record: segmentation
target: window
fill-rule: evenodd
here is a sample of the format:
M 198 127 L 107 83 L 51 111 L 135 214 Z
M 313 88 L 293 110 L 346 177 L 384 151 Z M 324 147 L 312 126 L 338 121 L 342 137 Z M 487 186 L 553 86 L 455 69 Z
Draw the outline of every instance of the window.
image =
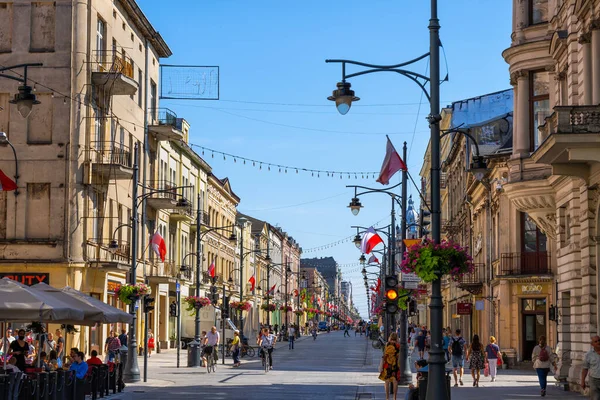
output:
M 141 69 L 138 69 L 138 98 L 137 103 L 138 101 L 138 106 L 141 107 L 143 106 L 142 101 L 143 98 L 142 89 L 143 80 L 142 71 Z
M 529 25 L 533 25 L 548 22 L 548 0 L 529 0 Z
M 153 121 L 157 118 L 157 109 L 156 111 L 157 103 L 156 105 L 157 97 L 157 88 L 156 84 L 152 79 L 150 82 L 150 108 Z
M 537 253 L 542 252 L 547 252 L 547 240 L 545 234 L 541 232 L 533 220 L 525 213 L 521 213 L 522 237 L 522 253 L 529 253 L 533 252 Z
M 531 72 L 530 83 L 530 130 L 531 128 L 530 150 L 535 151 L 540 144 L 538 127 L 545 123 L 545 118 L 550 115 L 549 92 L 549 73 L 546 71 L 536 71 Z
M 102 19 L 98 17 L 97 23 L 96 42 L 96 50 L 99 58 L 103 58 L 104 57 L 104 53 L 106 49 L 105 32 L 105 23 Z

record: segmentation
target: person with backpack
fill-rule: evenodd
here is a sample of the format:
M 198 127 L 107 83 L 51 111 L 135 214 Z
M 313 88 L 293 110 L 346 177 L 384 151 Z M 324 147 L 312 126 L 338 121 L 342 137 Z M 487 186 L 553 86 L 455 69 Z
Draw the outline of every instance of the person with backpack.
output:
M 550 371 L 550 367 L 554 365 L 555 368 L 555 360 L 556 356 L 553 352 L 550 346 L 547 345 L 546 338 L 543 335 L 539 337 L 539 344 L 535 346 L 532 355 L 533 367 L 536 371 L 541 390 L 541 395 L 543 398 L 546 394 L 547 380 L 547 376 Z
M 461 332 L 460 328 L 455 330 L 456 336 L 451 337 L 450 346 L 450 351 L 452 359 L 454 381 L 455 381 L 454 387 L 458 387 L 459 381 L 461 386 L 464 385 L 462 379 L 464 372 L 464 356 L 467 351 L 467 345 L 465 339 L 461 336 Z

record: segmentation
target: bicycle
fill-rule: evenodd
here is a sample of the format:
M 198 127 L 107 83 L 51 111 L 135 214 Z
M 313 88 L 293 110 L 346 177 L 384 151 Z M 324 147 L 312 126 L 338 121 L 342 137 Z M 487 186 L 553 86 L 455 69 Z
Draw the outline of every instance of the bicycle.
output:
M 262 347 L 260 350 L 262 362 L 262 366 L 264 367 L 265 373 L 268 373 L 271 367 L 270 363 L 269 354 L 269 348 Z M 273 351 L 272 347 L 271 349 L 270 348 L 271 352 Z
M 247 355 L 249 357 L 253 357 L 255 356 L 255 352 L 254 348 L 248 345 L 242 345 L 241 352 L 241 357 L 243 357 Z
M 207 364 L 207 373 L 216 372 L 216 363 L 215 356 L 212 351 L 215 351 L 213 346 L 206 346 L 205 350 L 205 354 L 208 356 L 206 366 Z

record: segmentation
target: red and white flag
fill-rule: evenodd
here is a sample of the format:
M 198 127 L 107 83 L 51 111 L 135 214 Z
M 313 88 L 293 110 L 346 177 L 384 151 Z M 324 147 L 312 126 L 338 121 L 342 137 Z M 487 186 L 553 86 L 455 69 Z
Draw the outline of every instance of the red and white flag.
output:
M 267 293 L 267 295 L 273 292 L 274 292 L 275 288 L 276 288 L 276 284 L 272 286 Z
M 400 170 L 407 171 L 407 167 L 405 163 L 398 154 L 388 136 L 387 138 L 386 153 L 378 179 L 376 181 L 384 185 L 388 185 L 390 179 L 394 174 Z
M 13 191 L 17 189 L 17 187 L 16 183 L 7 176 L 4 174 L 2 170 L 0 170 L 0 191 Z
M 373 227 L 370 227 L 364 234 L 362 238 L 361 245 L 360 249 L 362 253 L 369 254 L 379 243 L 383 243 L 383 241 L 379 235 L 375 231 Z
M 213 260 L 208 269 L 208 272 L 211 278 L 214 278 L 215 276 L 216 271 L 215 270 L 215 265 L 214 260 Z
M 256 280 L 254 275 L 252 276 L 251 276 L 248 282 L 251 283 L 251 289 L 249 290 L 253 291 L 255 290 L 255 286 Z
M 161 260 L 163 263 L 165 260 L 165 258 L 167 251 L 165 242 L 162 236 L 157 232 L 152 236 L 151 243 L 152 249 Z
M 380 263 L 376 256 L 374 254 L 372 255 L 371 256 L 368 261 L 369 265 L 371 263 L 375 263 L 379 264 Z
M 380 293 L 381 285 L 382 282 L 380 278 L 378 278 L 377 283 L 375 290 L 378 294 Z
M 317 304 L 319 305 L 319 309 L 321 307 L 322 301 L 320 297 L 320 295 L 317 299 Z

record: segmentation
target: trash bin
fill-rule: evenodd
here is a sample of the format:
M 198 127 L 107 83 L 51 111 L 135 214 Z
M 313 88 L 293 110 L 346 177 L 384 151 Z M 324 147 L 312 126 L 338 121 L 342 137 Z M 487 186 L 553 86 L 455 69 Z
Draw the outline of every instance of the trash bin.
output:
M 115 363 L 118 364 L 126 365 L 127 363 L 128 351 L 128 347 L 124 345 L 122 345 L 116 352 Z
M 427 389 L 428 381 L 428 373 L 423 373 L 419 381 L 419 400 L 426 400 Z M 451 371 L 446 370 L 446 386 L 448 395 L 447 399 L 450 400 L 451 398 L 451 380 L 450 375 Z
M 188 344 L 188 362 L 187 366 L 190 367 L 201 367 L 200 347 L 200 343 L 195 340 L 194 340 L 189 343 Z

